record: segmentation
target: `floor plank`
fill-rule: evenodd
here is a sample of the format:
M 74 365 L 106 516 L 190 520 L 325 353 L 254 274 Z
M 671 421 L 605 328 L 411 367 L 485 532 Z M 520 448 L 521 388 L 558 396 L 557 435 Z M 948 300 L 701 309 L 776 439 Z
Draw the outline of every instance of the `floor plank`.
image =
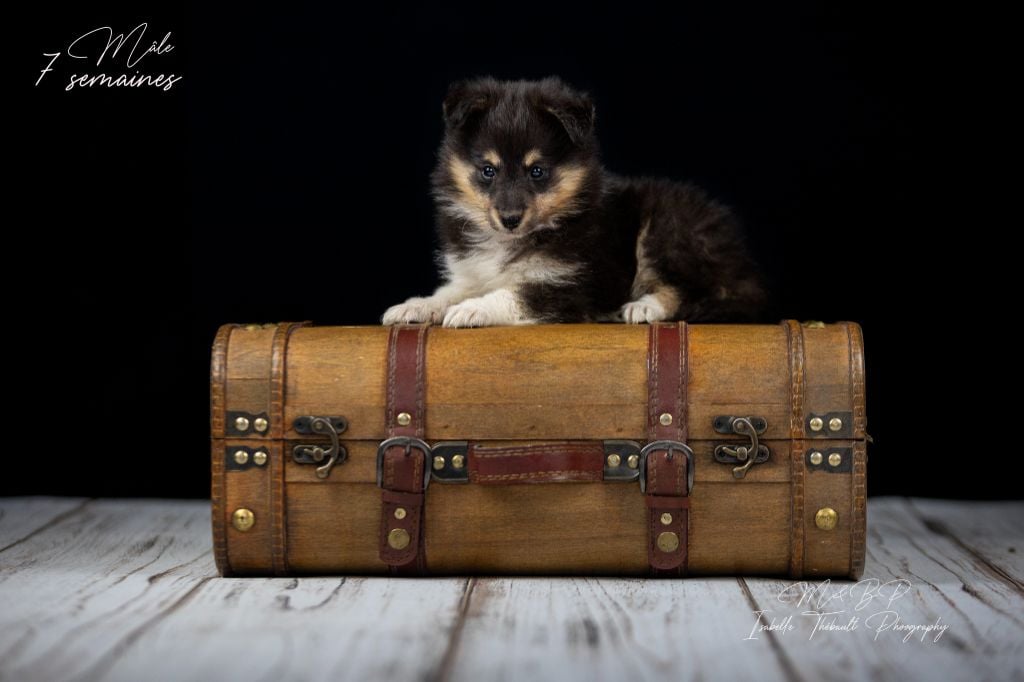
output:
M 187 604 L 168 614 L 138 637 L 104 673 L 100 679 L 134 681 L 146 678 L 155 660 L 175 661 L 175 679 L 214 680 L 223 677 L 244 680 L 410 680 L 434 675 L 440 669 L 451 631 L 458 619 L 460 601 L 468 581 L 464 579 L 393 579 L 349 577 L 345 578 L 262 579 L 219 579 L 204 584 Z
M 0 654 L 5 678 L 58 680 L 95 677 L 154 622 L 188 601 L 200 585 L 216 575 L 210 550 L 208 503 L 189 501 L 99 501 L 88 502 L 73 514 L 0 554 Z
M 750 605 L 736 578 L 727 578 L 686 581 L 590 578 L 504 578 L 480 580 L 470 595 L 467 616 L 450 670 L 451 680 L 677 680 L 701 671 L 716 672 L 708 678 L 775 680 L 787 679 L 787 673 L 767 641 L 741 642 L 749 626 Z
M 917 498 L 910 501 L 911 507 L 929 531 L 948 537 L 985 562 L 996 571 L 1012 581 L 1024 592 L 1024 512 L 1018 502 L 998 502 L 954 501 Z
M 468 581 L 464 579 L 392 580 L 351 577 L 265 580 L 217 579 L 210 551 L 209 504 L 204 502 L 97 501 L 4 553 L 0 574 L 0 679 L 70 679 L 137 680 L 152 676 L 154 661 L 173 662 L 173 678 L 207 680 L 226 675 L 243 679 L 414 679 L 423 670 L 440 669 Z M 379 655 L 381 637 L 386 637 L 386 655 Z
M 43 529 L 61 521 L 88 502 L 85 498 L 68 498 L 34 497 L 32 498 L 0 498 L 0 552 L 3 552 Z
M 863 579 L 858 584 L 846 581 L 799 583 L 787 580 L 745 579 L 759 610 L 765 610 L 762 623 L 791 624 L 793 629 L 771 632 L 792 660 L 800 662 L 799 677 L 806 680 L 827 679 L 839 668 L 851 679 L 895 680 L 918 679 L 968 680 L 1024 678 L 1024 598 L 1012 583 L 990 572 L 978 559 L 951 538 L 931 532 L 903 498 L 871 499 L 868 514 L 868 552 Z M 825 630 L 827 624 L 851 626 L 850 630 Z M 900 629 L 920 625 L 920 630 Z

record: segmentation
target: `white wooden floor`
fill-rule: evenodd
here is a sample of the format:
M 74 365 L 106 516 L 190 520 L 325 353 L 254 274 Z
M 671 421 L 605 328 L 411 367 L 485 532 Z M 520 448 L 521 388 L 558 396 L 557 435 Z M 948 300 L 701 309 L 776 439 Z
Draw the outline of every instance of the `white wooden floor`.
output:
M 380 578 L 218 579 L 211 554 L 208 503 L 193 501 L 128 501 L 51 498 L 0 498 L 0 680 L 293 680 L 649 680 L 1024 680 L 1024 503 L 986 503 L 870 498 L 866 581 L 804 584 L 786 580 L 721 578 L 674 581 L 626 579 L 384 579 Z

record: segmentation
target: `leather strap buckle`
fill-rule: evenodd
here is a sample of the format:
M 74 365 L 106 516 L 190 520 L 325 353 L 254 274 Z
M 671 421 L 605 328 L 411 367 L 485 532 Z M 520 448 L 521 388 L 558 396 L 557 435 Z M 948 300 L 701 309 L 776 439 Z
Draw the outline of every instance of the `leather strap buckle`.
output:
M 387 451 L 394 447 L 400 447 L 404 449 L 406 455 L 410 455 L 413 448 L 423 453 L 425 465 L 422 487 L 425 493 L 431 479 L 431 449 L 429 445 L 419 438 L 403 436 L 399 436 L 386 439 L 378 446 L 376 462 L 376 483 L 379 488 L 383 488 L 383 478 L 384 458 Z
M 684 453 L 687 459 L 687 496 L 692 491 L 694 480 L 694 454 L 691 448 L 683 442 L 670 440 L 657 440 L 649 443 L 642 448 L 640 453 L 639 470 L 640 491 L 645 494 L 647 490 L 647 459 L 650 453 L 655 451 L 666 450 L 670 459 L 675 451 Z

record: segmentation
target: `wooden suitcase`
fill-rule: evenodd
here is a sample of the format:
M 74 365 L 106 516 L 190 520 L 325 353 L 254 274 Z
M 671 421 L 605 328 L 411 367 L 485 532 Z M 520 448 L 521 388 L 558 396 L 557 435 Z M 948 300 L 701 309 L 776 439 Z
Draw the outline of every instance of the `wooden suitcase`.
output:
M 318 327 L 303 323 L 222 326 L 212 351 L 211 396 L 213 537 L 217 565 L 223 575 L 362 574 L 425 575 L 476 574 L 560 574 L 680 576 L 702 574 L 761 574 L 800 577 L 860 577 L 864 563 L 866 447 L 863 345 L 859 325 L 786 322 L 776 325 L 563 325 L 460 329 L 425 327 Z

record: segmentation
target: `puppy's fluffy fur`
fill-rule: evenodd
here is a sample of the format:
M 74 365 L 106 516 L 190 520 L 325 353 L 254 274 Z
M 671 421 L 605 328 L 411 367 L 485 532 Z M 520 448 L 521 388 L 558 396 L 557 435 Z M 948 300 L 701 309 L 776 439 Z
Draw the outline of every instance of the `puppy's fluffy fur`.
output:
M 452 327 L 621 320 L 632 324 L 672 319 L 692 321 L 748 321 L 757 317 L 766 296 L 733 214 L 695 186 L 661 179 L 618 177 L 601 167 L 594 131 L 594 105 L 589 97 L 556 79 L 502 82 L 485 78 L 452 84 L 443 105 L 446 132 L 432 179 L 441 244 L 440 258 L 446 281 L 432 296 L 412 298 L 385 311 L 383 324 L 430 322 Z

